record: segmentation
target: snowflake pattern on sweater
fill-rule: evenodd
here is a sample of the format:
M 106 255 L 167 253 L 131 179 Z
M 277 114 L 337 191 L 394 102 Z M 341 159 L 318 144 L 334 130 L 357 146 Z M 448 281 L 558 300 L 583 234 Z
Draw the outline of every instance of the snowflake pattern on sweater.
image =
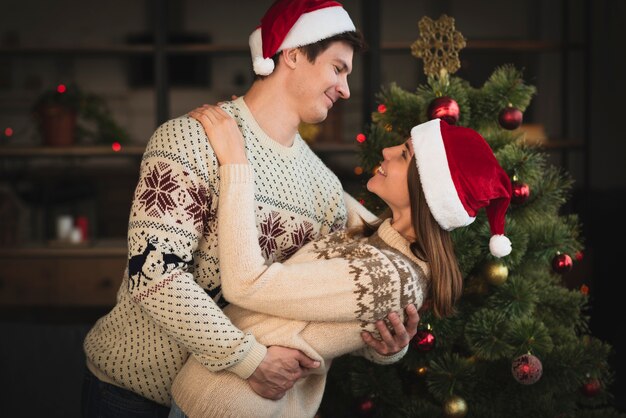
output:
M 193 119 L 185 116 L 167 121 L 156 130 L 147 145 L 140 168 L 140 175 L 130 212 L 128 236 L 128 265 L 113 309 L 96 323 L 87 335 L 84 344 L 88 367 L 102 380 L 127 388 L 159 403 L 169 405 L 171 383 L 190 353 L 210 370 L 229 370 L 244 378 L 251 374 L 265 354 L 252 335 L 244 333 L 232 325 L 220 308 L 225 305 L 220 288 L 216 210 L 219 197 L 219 177 L 218 164 L 201 125 Z M 284 259 L 311 240 L 345 226 L 347 215 L 340 181 L 297 135 L 292 147 L 284 147 L 267 136 L 253 118 L 243 98 L 222 105 L 236 120 L 245 138 L 248 158 L 255 172 L 255 198 L 259 240 L 268 259 Z

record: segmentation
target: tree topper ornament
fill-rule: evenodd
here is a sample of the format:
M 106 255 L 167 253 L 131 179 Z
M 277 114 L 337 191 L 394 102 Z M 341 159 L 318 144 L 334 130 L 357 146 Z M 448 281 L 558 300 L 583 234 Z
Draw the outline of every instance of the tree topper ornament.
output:
M 439 76 L 440 79 L 446 79 L 448 74 L 452 74 L 460 68 L 459 51 L 466 46 L 466 41 L 461 32 L 455 30 L 454 19 L 444 14 L 440 16 L 438 20 L 434 21 L 429 17 L 425 16 L 418 23 L 420 34 L 420 38 L 415 41 L 411 46 L 412 55 L 424 61 L 424 73 L 428 76 Z

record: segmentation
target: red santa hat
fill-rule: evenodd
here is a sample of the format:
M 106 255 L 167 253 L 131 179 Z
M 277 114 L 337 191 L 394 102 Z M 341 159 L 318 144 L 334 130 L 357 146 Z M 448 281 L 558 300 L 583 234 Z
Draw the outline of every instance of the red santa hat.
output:
M 259 75 L 270 75 L 274 68 L 273 56 L 283 49 L 303 46 L 317 42 L 335 35 L 356 30 L 354 25 L 348 14 L 339 2 L 320 0 L 276 0 L 268 10 L 261 20 L 261 24 L 249 37 L 254 72 Z
M 451 125 L 440 119 L 435 119 L 416 126 L 411 131 L 411 135 L 416 162 L 427 203 L 435 219 L 443 229 L 449 230 L 468 225 L 473 222 L 479 209 L 485 207 L 492 235 L 489 244 L 490 253 L 497 257 L 502 257 L 511 253 L 511 241 L 504 235 L 505 217 L 511 198 L 511 185 L 509 177 L 499 164 L 488 144 L 480 134 L 469 128 Z

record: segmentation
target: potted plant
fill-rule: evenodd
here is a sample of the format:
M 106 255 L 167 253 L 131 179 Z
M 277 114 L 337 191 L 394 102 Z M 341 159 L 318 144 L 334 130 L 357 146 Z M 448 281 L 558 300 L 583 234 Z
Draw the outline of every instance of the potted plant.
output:
M 75 85 L 60 85 L 55 88 L 44 91 L 33 105 L 33 114 L 40 128 L 44 145 L 49 146 L 69 146 L 79 141 L 90 139 L 96 143 L 107 143 L 118 142 L 122 144 L 128 141 L 128 133 L 115 122 L 105 101 L 98 95 L 85 92 Z

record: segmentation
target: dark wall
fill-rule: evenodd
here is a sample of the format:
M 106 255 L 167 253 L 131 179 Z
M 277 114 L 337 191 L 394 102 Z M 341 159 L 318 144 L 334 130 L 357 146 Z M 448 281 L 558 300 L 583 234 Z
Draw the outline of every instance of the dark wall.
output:
M 581 203 L 581 208 L 586 212 L 584 229 L 588 244 L 593 253 L 593 276 L 591 281 L 592 331 L 600 338 L 612 344 L 614 348 L 613 363 L 616 374 L 616 381 L 613 390 L 617 402 L 626 410 L 626 329 L 624 309 L 625 304 L 623 290 L 625 270 L 623 241 L 626 236 L 626 224 L 620 217 L 626 213 L 626 130 L 624 126 L 624 103 L 626 99 L 626 64 L 624 57 L 626 50 L 626 1 L 604 1 L 593 1 L 592 12 L 592 45 L 590 113 L 591 117 L 589 154 L 590 160 L 590 192 Z

